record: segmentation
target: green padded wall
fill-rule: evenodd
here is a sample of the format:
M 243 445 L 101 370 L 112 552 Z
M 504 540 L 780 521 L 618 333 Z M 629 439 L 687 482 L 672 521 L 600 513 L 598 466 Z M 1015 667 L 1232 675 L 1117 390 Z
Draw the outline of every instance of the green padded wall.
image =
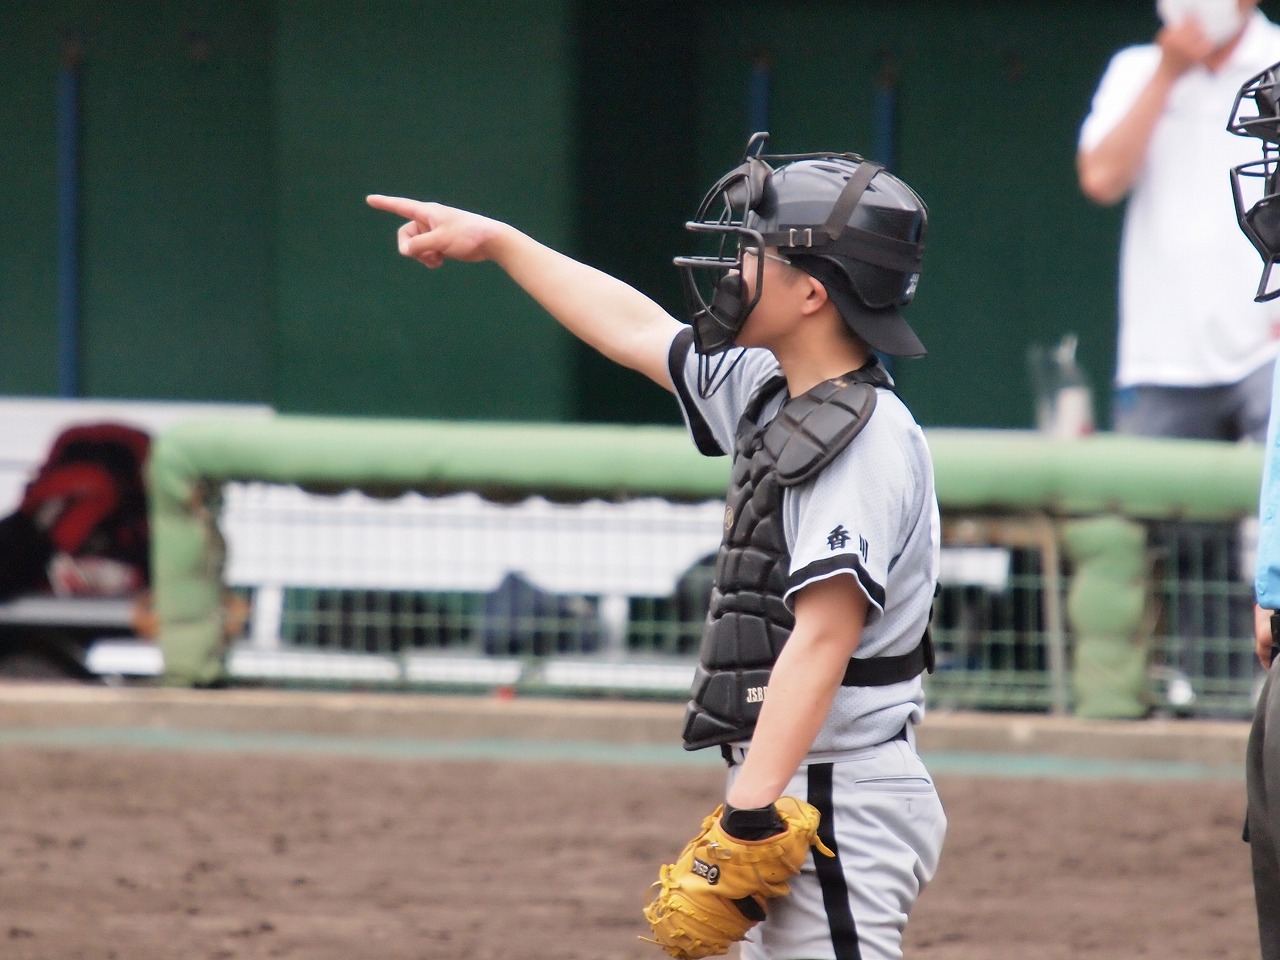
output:
M 771 135 L 776 150 L 848 149 L 870 156 L 875 152 L 874 87 L 887 60 L 894 72 L 897 107 L 896 171 L 922 194 L 931 211 L 925 266 L 918 296 L 906 313 L 931 352 L 926 360 L 898 362 L 893 372 L 921 423 L 944 425 L 1031 426 L 1034 404 L 1024 361 L 1029 343 L 1055 341 L 1070 330 L 1080 333 L 1080 355 L 1105 414 L 1115 339 L 1114 312 L 1119 212 L 1089 205 L 1078 192 L 1074 170 L 1075 136 L 1110 52 L 1125 44 L 1147 40 L 1156 27 L 1153 5 L 1057 0 L 1030 5 L 1012 0 L 857 2 L 812 2 L 731 4 L 735 30 L 715 30 L 711 10 L 704 31 L 702 163 L 708 183 L 743 151 L 746 119 L 742 96 L 752 57 L 764 51 L 772 61 Z
M 34 0 L 0 9 L 0 197 L 7 213 L 0 221 L 0 392 L 42 394 L 56 391 L 54 117 L 60 36 L 69 31 L 84 36 L 83 379 L 87 395 L 265 401 L 287 411 L 370 415 L 675 422 L 675 406 L 661 390 L 584 352 L 490 265 L 427 271 L 393 253 L 394 219 L 364 207 L 366 192 L 400 192 L 478 207 L 639 285 L 677 314 L 683 310 L 670 257 L 685 246 L 681 228 L 708 183 L 739 156 L 746 136 L 746 83 L 754 56 L 772 59 L 771 129 L 778 149 L 873 148 L 873 84 L 887 56 L 897 70 L 897 170 L 927 198 L 932 216 L 924 283 L 910 314 L 932 352 L 926 360 L 899 363 L 894 373 L 926 425 L 1029 426 L 1033 415 L 1025 350 L 1075 330 L 1104 424 L 1112 365 L 1119 209 L 1098 210 L 1078 195 L 1073 166 L 1076 130 L 1110 52 L 1125 43 L 1147 40 L 1156 26 L 1151 4 L 1104 0 L 828 2 L 622 0 L 606 6 L 579 0 L 388 1 L 354 7 L 336 2 Z
M 57 347 L 55 318 L 56 270 L 55 195 L 52 188 L 55 159 L 55 104 L 59 49 L 56 31 L 40 10 L 7 3 L 0 10 L 0 132 L 0 210 L 0 307 L 0 393 L 52 394 L 57 391 Z
M 575 188 L 578 245 L 582 258 L 644 291 L 678 317 L 686 315 L 672 258 L 685 242 L 684 220 L 691 216 L 702 191 L 701 172 L 692 160 L 690 146 L 701 122 L 696 91 L 699 73 L 701 17 L 696 5 L 678 0 L 622 0 L 608 4 L 579 0 L 575 16 L 577 27 L 577 146 Z M 644 377 L 607 361 L 580 343 L 576 347 L 576 419 L 591 421 L 647 422 L 679 421 L 675 399 Z
M 566 8 L 560 1 L 392 0 L 358 6 L 328 1 L 279 5 L 277 137 L 280 204 L 275 244 L 279 268 L 277 406 L 292 411 L 416 416 L 563 419 L 571 413 L 571 340 L 494 267 L 451 264 L 435 272 L 397 256 L 394 237 L 399 220 L 363 204 L 366 193 L 398 194 L 472 207 L 516 224 L 560 248 L 571 239 L 569 170 L 572 145 L 570 86 L 571 33 Z
M 0 390 L 39 393 L 57 389 L 56 309 L 55 130 L 57 76 L 62 36 L 78 36 L 84 44 L 80 87 L 82 176 L 80 385 L 83 395 L 259 401 L 270 395 L 271 225 L 273 220 L 270 97 L 272 18 L 260 2 L 229 0 L 214 7 L 194 0 L 122 4 L 37 3 L 6 10 L 0 31 L 6 54 L 0 99 L 17 124 L 18 135 L 0 138 L 18 176 L 5 176 L 6 208 L 19 216 L 1 218 L 6 262 L 0 304 L 4 307 L 5 349 L 0 365 Z

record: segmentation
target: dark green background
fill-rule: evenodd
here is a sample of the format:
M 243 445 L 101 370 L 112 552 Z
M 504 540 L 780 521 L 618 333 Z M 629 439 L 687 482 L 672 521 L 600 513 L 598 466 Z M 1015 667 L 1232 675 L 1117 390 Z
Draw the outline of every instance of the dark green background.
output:
M 883 64 L 893 65 L 898 107 L 896 171 L 924 196 L 932 213 L 924 277 L 909 316 L 931 350 L 928 359 L 896 364 L 903 391 L 924 425 L 1030 426 L 1033 413 L 1025 350 L 1075 330 L 1104 423 L 1113 358 L 1118 209 L 1100 210 L 1079 196 L 1073 166 L 1076 131 L 1110 53 L 1155 31 L 1153 4 L 1144 0 L 809 2 L 579 2 L 575 0 L 392 0 L 380 3 L 242 0 L 108 3 L 35 0 L 0 11 L 0 393 L 56 394 L 56 83 L 66 38 L 82 41 L 82 394 L 97 397 L 270 402 L 283 411 L 356 415 L 674 422 L 675 405 L 661 390 L 581 349 L 490 264 L 429 271 L 394 254 L 395 219 L 364 207 L 366 192 L 402 193 L 481 209 L 642 287 L 679 316 L 683 310 L 670 257 L 685 246 L 682 228 L 706 186 L 741 154 L 747 132 L 747 78 L 758 55 L 772 64 L 770 126 L 776 150 L 875 150 L 872 96 Z

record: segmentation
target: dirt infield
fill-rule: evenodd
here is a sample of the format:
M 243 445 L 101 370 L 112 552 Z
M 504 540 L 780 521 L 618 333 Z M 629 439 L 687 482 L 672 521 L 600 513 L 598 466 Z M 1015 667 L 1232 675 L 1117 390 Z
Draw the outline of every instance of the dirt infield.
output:
M 664 955 L 636 938 L 645 929 L 638 910 L 660 863 L 673 855 L 718 797 L 721 775 L 715 766 L 638 765 L 510 760 L 372 759 L 339 755 L 10 745 L 0 747 L 0 953 L 16 960 L 154 960 L 177 958 L 307 958 L 311 960 L 657 960 Z M 1139 782 L 939 775 L 951 826 L 940 874 L 922 898 L 909 930 L 907 956 L 944 960 L 1098 960 L 1248 958 L 1257 956 L 1246 845 L 1240 842 L 1243 787 L 1232 778 Z

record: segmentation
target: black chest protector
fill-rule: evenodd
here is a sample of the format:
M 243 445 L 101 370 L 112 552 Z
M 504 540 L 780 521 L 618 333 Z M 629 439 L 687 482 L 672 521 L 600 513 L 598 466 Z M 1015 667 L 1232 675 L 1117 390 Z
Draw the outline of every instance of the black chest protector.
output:
M 826 466 L 860 433 L 876 408 L 876 386 L 892 387 L 892 381 L 877 362 L 826 382 L 786 402 L 776 416 L 762 426 L 759 421 L 763 409 L 786 388 L 784 377 L 771 378 L 750 401 L 737 427 L 722 543 L 717 556 L 715 579 L 683 734 L 685 750 L 693 750 L 750 738 L 768 687 L 770 672 L 794 625 L 794 617 L 783 602 L 791 562 L 782 520 L 783 490 L 811 479 Z M 928 634 L 911 654 L 851 660 L 843 682 L 847 686 L 878 686 L 913 678 L 932 664 Z

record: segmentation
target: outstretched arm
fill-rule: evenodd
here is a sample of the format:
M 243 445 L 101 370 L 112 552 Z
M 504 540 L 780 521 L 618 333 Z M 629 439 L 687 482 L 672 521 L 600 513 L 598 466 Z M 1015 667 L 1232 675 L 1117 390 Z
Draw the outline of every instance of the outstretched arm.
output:
M 373 194 L 367 198 L 368 205 L 406 218 L 398 233 L 399 252 L 434 269 L 450 259 L 466 262 L 493 261 L 570 332 L 611 360 L 643 374 L 665 389 L 674 390 L 666 363 L 671 340 L 682 325 L 648 297 L 618 279 L 549 248 L 507 224 L 444 205 Z

